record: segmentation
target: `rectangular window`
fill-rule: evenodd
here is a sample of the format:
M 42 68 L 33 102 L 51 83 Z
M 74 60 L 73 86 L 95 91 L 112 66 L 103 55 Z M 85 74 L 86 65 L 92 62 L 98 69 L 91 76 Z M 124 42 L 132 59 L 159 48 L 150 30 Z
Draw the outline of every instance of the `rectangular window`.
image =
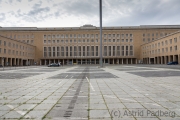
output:
M 44 43 L 46 43 L 46 40 L 44 40 Z
M 94 46 L 91 46 L 91 56 L 94 56 Z
M 107 46 L 104 46 L 104 56 L 107 56 Z
M 172 47 L 170 47 L 170 52 L 172 52 Z
M 48 48 L 44 47 L 44 57 L 47 57 L 47 49 Z
M 98 56 L 98 46 L 96 46 L 96 56 Z
M 116 49 L 115 51 L 116 47 L 117 46 L 113 46 L 113 56 L 117 56 L 115 54 Z
M 121 50 L 122 48 L 121 53 L 122 51 L 121 55 L 124 56 L 124 46 L 121 46 Z
M 83 46 L 83 56 L 85 56 L 85 51 L 86 53 L 85 49 L 85 46 Z
M 81 56 L 81 46 L 78 46 L 78 56 Z
M 117 56 L 120 56 L 120 46 L 117 46 Z
M 74 46 L 74 56 L 77 56 L 77 46 Z
M 109 51 L 109 55 L 107 56 L 111 56 L 111 46 L 109 46 L 108 51 Z
M 0 41 L 0 46 L 1 44 L 1 39 Z
M 174 43 L 177 43 L 177 38 L 174 38 Z
M 55 47 L 53 47 L 53 57 L 55 57 Z
M 126 56 L 130 55 L 128 54 L 129 50 L 128 52 L 128 46 L 126 46 Z
M 87 56 L 90 56 L 90 46 L 87 46 Z
M 4 41 L 4 46 L 6 46 L 6 41 Z
M 133 54 L 133 46 L 130 46 L 130 56 L 134 55 Z
M 51 47 L 48 47 L 48 57 L 51 57 Z
M 61 56 L 64 56 L 64 47 L 61 47 Z
M 57 47 L 57 57 L 60 57 L 60 49 L 61 48 Z
M 177 46 L 178 45 L 174 46 L 174 50 L 177 51 Z
M 68 57 L 68 47 L 66 45 L 66 57 Z

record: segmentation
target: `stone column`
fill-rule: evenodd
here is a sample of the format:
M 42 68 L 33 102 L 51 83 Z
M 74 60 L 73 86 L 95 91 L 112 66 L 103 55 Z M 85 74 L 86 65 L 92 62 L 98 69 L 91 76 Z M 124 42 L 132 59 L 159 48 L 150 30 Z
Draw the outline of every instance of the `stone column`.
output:
M 122 60 L 122 65 L 123 63 L 123 58 Z
M 128 58 L 126 58 L 126 64 L 128 64 Z
M 132 57 L 131 59 L 131 65 L 132 63 Z
M 113 60 L 113 66 L 114 64 L 114 58 Z

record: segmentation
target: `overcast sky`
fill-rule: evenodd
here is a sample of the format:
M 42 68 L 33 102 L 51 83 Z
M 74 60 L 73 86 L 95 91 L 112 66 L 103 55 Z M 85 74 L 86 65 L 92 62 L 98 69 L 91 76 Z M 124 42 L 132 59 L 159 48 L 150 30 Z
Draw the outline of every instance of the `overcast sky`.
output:
M 5 27 L 77 27 L 81 26 L 85 24 L 91 24 L 95 26 L 99 26 L 99 0 L 0 0 L 0 26 Z M 151 25 L 165 25 L 167 24 L 174 25 L 180 24 L 180 0 L 103 0 L 103 26 L 128 26 Z

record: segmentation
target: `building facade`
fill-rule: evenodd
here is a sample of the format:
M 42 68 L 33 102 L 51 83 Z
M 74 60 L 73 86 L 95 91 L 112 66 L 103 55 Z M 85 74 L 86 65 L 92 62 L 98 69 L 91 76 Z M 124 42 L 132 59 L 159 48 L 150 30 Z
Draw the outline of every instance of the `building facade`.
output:
M 86 25 L 79 27 L 66 27 L 62 28 L 58 27 L 53 28 L 21 27 L 0 27 L 0 35 L 8 40 L 15 41 L 24 46 L 30 46 L 34 48 L 29 51 L 33 55 L 31 56 L 26 52 L 23 54 L 27 53 L 26 56 L 21 56 L 24 58 L 19 58 L 20 56 L 13 55 L 11 54 L 7 57 L 5 53 L 0 54 L 0 58 L 7 58 L 10 63 L 9 58 L 13 59 L 11 60 L 11 65 L 18 62 L 14 62 L 16 58 L 24 60 L 21 65 L 25 65 L 25 59 L 27 62 L 32 61 L 31 64 L 46 65 L 50 63 L 55 63 L 60 62 L 63 64 L 99 64 L 100 52 L 100 35 L 99 28 L 91 25 Z M 162 39 L 170 36 L 180 30 L 180 25 L 148 25 L 146 26 L 134 26 L 112 27 L 103 27 L 103 34 L 102 39 L 103 47 L 102 45 L 103 63 L 106 64 L 126 64 L 149 63 L 159 63 L 155 56 L 147 56 L 149 55 L 146 48 L 143 46 L 147 46 L 153 42 L 158 41 Z M 153 57 L 155 62 L 148 62 L 151 61 Z M 1 45 L 1 49 L 5 49 L 3 45 Z M 12 51 L 13 48 L 9 48 Z M 177 42 L 179 39 L 177 37 Z M 172 54 L 167 54 L 170 56 Z M 178 50 L 178 44 L 177 47 Z
M 35 51 L 35 46 L 25 43 L 12 39 L 2 36 L 0 36 L 0 64 L 4 66 L 15 66 L 32 65 L 34 63 Z
M 167 64 L 168 62 L 177 61 L 179 64 L 180 62 L 180 31 L 178 31 L 173 33 L 160 38 L 154 41 L 141 45 L 141 51 L 143 62 L 146 64 Z

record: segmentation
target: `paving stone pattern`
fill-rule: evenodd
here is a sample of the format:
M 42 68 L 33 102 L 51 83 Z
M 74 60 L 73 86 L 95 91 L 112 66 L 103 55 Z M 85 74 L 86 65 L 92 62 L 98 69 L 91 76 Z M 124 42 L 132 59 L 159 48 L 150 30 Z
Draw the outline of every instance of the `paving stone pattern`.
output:
M 0 71 L 0 119 L 15 120 L 29 120 L 27 119 L 36 120 L 55 120 L 74 119 L 79 120 L 83 119 L 92 120 L 180 120 L 180 84 L 179 75 L 180 69 L 179 71 L 175 65 L 175 69 L 171 66 L 170 68 L 163 66 L 158 67 L 138 65 L 127 66 L 123 65 L 113 66 L 107 66 L 103 68 L 99 68 L 91 65 L 92 66 L 77 66 L 49 67 L 51 68 L 41 66 L 24 68 L 11 70 Z

